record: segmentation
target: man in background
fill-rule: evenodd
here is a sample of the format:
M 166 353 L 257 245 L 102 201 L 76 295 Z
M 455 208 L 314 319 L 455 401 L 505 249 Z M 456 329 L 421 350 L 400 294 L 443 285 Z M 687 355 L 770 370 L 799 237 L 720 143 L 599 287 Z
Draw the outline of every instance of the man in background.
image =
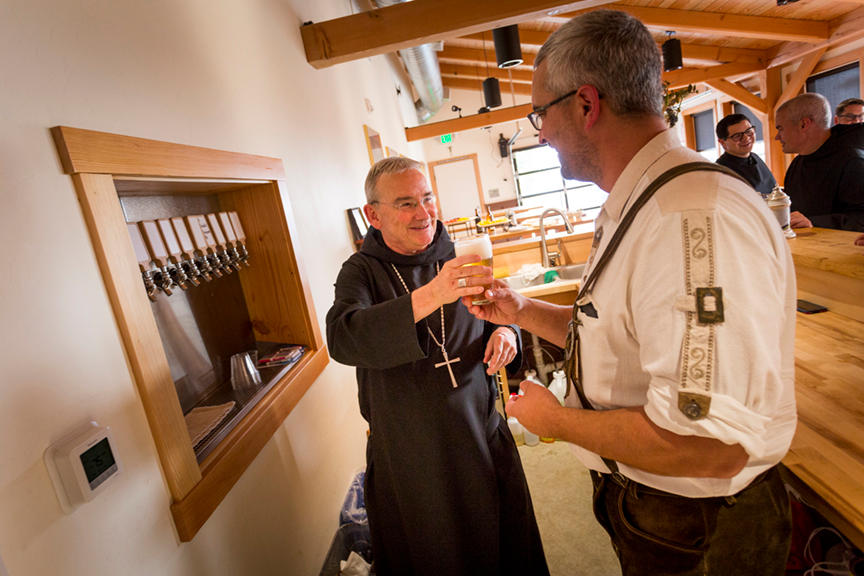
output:
M 718 122 L 716 129 L 717 138 L 725 152 L 719 157 L 716 162 L 731 169 L 741 175 L 752 185 L 754 189 L 764 196 L 769 194 L 776 185 L 776 180 L 768 167 L 760 157 L 752 152 L 756 137 L 754 128 L 747 117 L 742 114 L 729 114 Z
M 834 125 L 857 124 L 864 123 L 864 100 L 857 98 L 850 98 L 843 101 L 835 108 Z
M 776 115 L 777 140 L 781 142 L 785 154 L 799 154 L 791 163 L 785 177 L 785 189 L 791 200 L 791 224 L 793 228 L 818 227 L 864 231 L 864 151 L 851 139 L 861 126 L 837 126 L 830 128 L 831 112 L 829 102 L 817 93 L 805 93 L 786 102 L 778 108 Z

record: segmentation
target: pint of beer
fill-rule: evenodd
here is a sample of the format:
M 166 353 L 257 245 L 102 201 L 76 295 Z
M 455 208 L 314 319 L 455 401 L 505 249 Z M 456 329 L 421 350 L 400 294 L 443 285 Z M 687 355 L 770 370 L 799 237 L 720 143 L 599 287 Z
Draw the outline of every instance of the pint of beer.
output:
M 480 265 L 487 266 L 491 268 L 493 264 L 493 256 L 492 245 L 489 236 L 485 234 L 481 235 L 455 240 L 454 244 L 455 248 L 455 253 L 457 257 L 471 254 L 477 255 L 481 258 L 480 262 L 467 265 Z M 483 305 L 491 303 L 485 296 L 485 290 L 490 288 L 490 285 L 485 285 L 483 293 L 474 295 L 472 299 L 472 304 L 477 305 Z

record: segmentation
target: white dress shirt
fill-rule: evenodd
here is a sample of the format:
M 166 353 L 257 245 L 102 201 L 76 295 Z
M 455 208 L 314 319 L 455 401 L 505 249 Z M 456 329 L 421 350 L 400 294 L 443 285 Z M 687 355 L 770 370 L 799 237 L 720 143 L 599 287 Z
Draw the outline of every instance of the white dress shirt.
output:
M 598 410 L 642 406 L 653 423 L 676 434 L 704 436 L 744 447 L 750 459 L 741 472 L 731 479 L 661 476 L 619 463 L 619 471 L 631 479 L 656 488 L 689 497 L 726 496 L 740 491 L 758 474 L 779 462 L 790 446 L 797 420 L 794 391 L 795 276 L 791 255 L 776 218 L 747 184 L 715 172 L 691 172 L 669 182 L 643 207 L 589 296 L 598 317 L 579 312 L 583 385 L 587 398 Z M 645 145 L 621 173 L 596 221 L 597 236 L 585 278 L 608 244 L 628 207 L 655 178 L 672 166 L 704 158 L 681 145 L 673 131 L 665 131 Z M 711 324 L 696 322 L 693 289 L 706 286 L 721 287 L 724 321 Z M 706 416 L 691 420 L 678 406 L 679 388 L 709 387 L 710 407 Z M 587 467 L 608 472 L 600 457 L 577 446 L 576 451 Z M 579 405 L 575 392 L 567 402 Z

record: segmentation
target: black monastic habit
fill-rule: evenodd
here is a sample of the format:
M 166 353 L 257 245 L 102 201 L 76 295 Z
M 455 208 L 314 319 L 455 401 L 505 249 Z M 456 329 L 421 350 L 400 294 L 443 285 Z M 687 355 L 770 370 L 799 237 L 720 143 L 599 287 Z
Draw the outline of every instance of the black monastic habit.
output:
M 337 362 L 357 367 L 360 411 L 371 427 L 368 440 L 365 495 L 376 575 L 482 576 L 503 574 L 548 575 L 548 571 L 521 462 L 506 422 L 495 409 L 496 388 L 482 361 L 488 336 L 497 327 L 474 318 L 459 300 L 444 307 L 447 351 L 451 359 L 458 357 L 462 360 L 451 365 L 459 385 L 453 389 L 447 367 L 434 368 L 444 357 L 428 333 L 427 326 L 441 342 L 440 311 L 415 324 L 410 298 L 390 265 L 395 264 L 410 291 L 429 282 L 436 276 L 436 266 L 454 257 L 452 242 L 439 221 L 434 241 L 424 252 L 416 255 L 401 255 L 387 248 L 378 230 L 371 227 L 359 252 L 351 256 L 343 265 L 335 285 L 335 301 L 327 316 L 327 336 L 330 353 Z M 508 367 L 519 369 L 521 353 Z
M 830 137 L 813 154 L 796 156 L 790 164 L 785 177 L 785 190 L 791 200 L 791 210 L 800 212 L 810 220 L 814 226 L 847 230 L 864 231 L 864 125 L 839 125 L 832 127 Z
M 715 163 L 728 167 L 746 179 L 754 189 L 764 196 L 769 195 L 776 185 L 776 181 L 770 170 L 761 158 L 757 154 L 750 153 L 747 157 L 743 158 L 725 152 L 716 161 Z

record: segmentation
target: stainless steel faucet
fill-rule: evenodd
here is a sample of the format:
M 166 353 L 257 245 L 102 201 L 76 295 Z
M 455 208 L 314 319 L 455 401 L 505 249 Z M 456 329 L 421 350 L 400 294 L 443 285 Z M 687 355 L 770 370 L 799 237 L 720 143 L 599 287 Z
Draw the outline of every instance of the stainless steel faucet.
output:
M 564 222 L 567 232 L 572 234 L 573 228 L 566 215 L 560 209 L 554 208 L 548 208 L 540 215 L 539 225 L 541 240 L 541 261 L 543 268 L 550 268 L 560 255 L 558 252 L 549 253 L 546 244 L 546 237 L 545 232 L 544 219 L 548 214 L 552 214 L 560 216 Z

